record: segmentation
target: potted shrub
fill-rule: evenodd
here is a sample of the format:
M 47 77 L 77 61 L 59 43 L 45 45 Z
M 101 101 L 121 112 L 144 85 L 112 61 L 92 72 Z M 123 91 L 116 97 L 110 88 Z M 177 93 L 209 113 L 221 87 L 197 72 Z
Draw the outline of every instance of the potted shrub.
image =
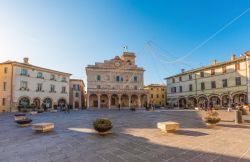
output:
M 93 122 L 93 126 L 96 131 L 101 135 L 104 135 L 108 133 L 108 131 L 112 129 L 112 123 L 109 119 L 105 118 L 98 118 L 100 119 L 97 119 Z
M 26 127 L 24 126 L 29 126 L 32 121 L 31 119 L 25 118 L 26 119 L 18 120 L 15 122 L 19 124 L 19 126 Z
M 237 108 L 240 112 L 241 110 L 242 115 L 248 115 L 247 110 L 242 106 L 240 106 Z
M 221 119 L 217 116 L 219 115 L 217 111 L 209 111 L 205 117 L 204 120 L 208 125 L 216 125 Z

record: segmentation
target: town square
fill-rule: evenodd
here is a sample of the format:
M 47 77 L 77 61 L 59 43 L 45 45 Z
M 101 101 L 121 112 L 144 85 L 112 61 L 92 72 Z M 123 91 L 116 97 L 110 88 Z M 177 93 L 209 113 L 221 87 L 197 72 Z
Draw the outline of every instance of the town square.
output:
M 235 1 L 231 0 L 226 1 L 170 0 L 163 1 L 143 0 L 91 0 L 82 1 L 52 0 L 35 1 L 31 0 L 0 0 L 0 162 L 140 162 L 250 162 L 250 59 L 249 34 L 250 3 L 246 0 Z

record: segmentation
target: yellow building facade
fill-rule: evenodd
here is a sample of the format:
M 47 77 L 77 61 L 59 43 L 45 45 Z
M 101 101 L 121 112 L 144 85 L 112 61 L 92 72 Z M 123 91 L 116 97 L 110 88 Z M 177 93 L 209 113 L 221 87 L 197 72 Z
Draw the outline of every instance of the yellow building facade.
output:
M 153 105 L 162 107 L 166 105 L 166 87 L 165 85 L 157 84 L 151 84 L 147 86 L 146 85 L 144 89 L 147 91 L 148 91 L 149 95 L 150 104 L 154 104 Z

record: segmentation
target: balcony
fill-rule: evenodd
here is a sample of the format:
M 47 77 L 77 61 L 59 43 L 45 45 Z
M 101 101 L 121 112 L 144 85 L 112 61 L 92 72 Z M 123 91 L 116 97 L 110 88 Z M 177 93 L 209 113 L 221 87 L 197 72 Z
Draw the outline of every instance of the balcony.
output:
M 18 90 L 23 91 L 29 91 L 29 88 L 25 87 L 22 87 Z

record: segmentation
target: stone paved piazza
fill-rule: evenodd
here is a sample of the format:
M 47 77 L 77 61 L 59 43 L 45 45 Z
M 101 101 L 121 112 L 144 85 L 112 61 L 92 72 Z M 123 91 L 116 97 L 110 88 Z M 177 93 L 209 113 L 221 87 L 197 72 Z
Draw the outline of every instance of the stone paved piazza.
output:
M 134 112 L 127 110 L 89 110 L 85 111 L 76 111 L 69 114 L 63 112 L 38 114 L 37 116 L 32 116 L 33 123 L 42 122 L 55 122 L 55 127 L 54 131 L 44 134 L 39 134 L 32 131 L 30 127 L 19 128 L 14 121 L 13 113 L 0 114 L 0 162 L 27 162 L 31 161 L 38 162 L 58 162 L 70 161 L 75 162 L 118 162 L 129 161 L 134 162 L 147 161 L 154 162 L 163 161 L 180 162 L 184 161 L 197 162 L 211 161 L 216 162 L 223 161 L 227 162 L 238 161 L 250 161 L 250 125 L 246 124 L 240 125 L 236 125 L 228 119 L 220 122 L 219 126 L 211 127 L 207 127 L 201 120 L 200 114 L 194 111 L 159 111 L 149 112 L 142 110 Z M 114 127 L 111 134 L 105 137 L 97 135 L 92 129 L 92 121 L 98 117 L 107 117 L 111 119 Z M 156 122 L 168 120 L 177 121 L 181 123 L 181 129 L 174 134 L 162 134 L 156 127 Z M 223 114 L 227 117 L 227 112 Z M 229 117 L 233 114 L 228 114 Z

